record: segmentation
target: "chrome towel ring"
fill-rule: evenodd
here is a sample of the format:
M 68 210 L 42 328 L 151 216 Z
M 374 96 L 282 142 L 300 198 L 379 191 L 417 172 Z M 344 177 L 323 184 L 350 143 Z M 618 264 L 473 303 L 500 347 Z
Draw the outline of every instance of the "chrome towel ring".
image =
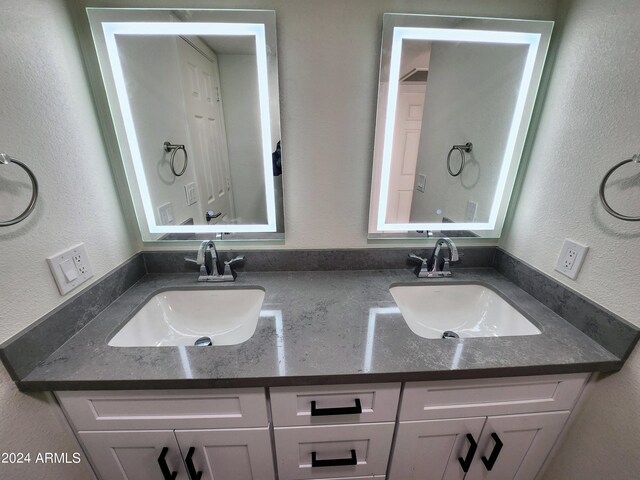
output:
M 25 170 L 31 180 L 32 186 L 32 195 L 29 203 L 26 209 L 18 216 L 13 219 L 6 221 L 0 221 L 0 227 L 10 226 L 18 223 L 22 221 L 30 215 L 35 207 L 38 196 L 38 183 L 36 178 L 32 171 L 23 163 L 5 153 L 0 153 L 0 165 L 8 165 L 12 162 Z
M 633 217 L 621 214 L 613 209 L 608 203 L 605 196 L 605 187 L 608 180 L 615 170 L 624 165 L 632 162 L 640 165 L 640 154 L 636 154 L 630 158 L 622 161 L 612 167 L 605 175 L 599 187 L 599 196 L 605 210 L 613 216 L 621 220 L 628 221 L 640 221 L 640 216 Z
M 461 174 L 465 166 L 466 157 L 465 156 L 465 152 L 471 152 L 473 148 L 473 144 L 470 142 L 468 142 L 464 145 L 454 145 L 449 152 L 447 158 L 447 169 L 450 175 L 455 177 Z M 455 174 L 452 170 L 451 165 L 451 156 L 455 149 L 460 152 L 461 158 L 461 162 L 459 170 Z
M 172 144 L 168 141 L 163 143 L 165 152 L 172 152 L 170 160 L 170 167 L 172 171 L 175 176 L 181 176 L 185 173 L 188 163 L 188 155 L 186 150 L 185 145 L 179 144 Z M 182 169 L 178 172 L 176 171 L 175 164 L 175 157 L 178 150 L 182 150 L 184 154 L 184 161 Z

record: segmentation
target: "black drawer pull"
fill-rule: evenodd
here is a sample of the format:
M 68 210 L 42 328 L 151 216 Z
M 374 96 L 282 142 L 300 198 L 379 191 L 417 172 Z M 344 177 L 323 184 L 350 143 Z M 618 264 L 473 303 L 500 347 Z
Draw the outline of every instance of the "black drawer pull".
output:
M 483 455 L 481 459 L 487 471 L 491 471 L 495 464 L 501 451 L 503 444 L 498 435 L 494 431 L 491 435 L 495 443 L 495 445 L 488 459 Z
M 477 444 L 473 437 L 470 433 L 466 433 L 466 437 L 469 442 L 470 446 L 465 459 L 461 457 L 458 458 L 460 464 L 464 472 L 467 473 L 469 469 L 477 449 Z
M 347 407 L 325 408 L 320 409 L 316 408 L 316 401 L 311 401 L 311 416 L 320 416 L 337 415 L 360 414 L 362 413 L 362 409 L 360 399 L 356 398 L 354 401 L 355 405 L 352 407 Z
M 195 451 L 195 447 L 190 447 L 185 461 L 187 468 L 188 473 L 190 480 L 200 480 L 202 475 L 202 471 L 198 471 L 197 472 L 192 460 L 192 457 Z
M 171 472 L 166 462 L 165 457 L 168 451 L 168 447 L 164 447 L 161 452 L 160 456 L 158 458 L 158 463 L 160 467 L 164 480 L 175 480 L 177 476 L 177 471 Z
M 315 451 L 311 452 L 312 458 L 312 467 L 321 467 L 344 466 L 357 465 L 357 460 L 356 453 L 355 449 L 350 449 L 351 457 L 349 458 L 330 459 L 322 460 L 317 460 Z

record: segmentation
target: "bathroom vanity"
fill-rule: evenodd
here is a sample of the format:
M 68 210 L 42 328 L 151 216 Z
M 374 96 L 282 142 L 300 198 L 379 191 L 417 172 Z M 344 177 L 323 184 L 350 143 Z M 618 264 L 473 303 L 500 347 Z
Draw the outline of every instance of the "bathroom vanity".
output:
M 577 403 L 592 372 L 619 370 L 623 360 L 583 333 L 492 268 L 458 268 L 449 279 L 418 279 L 410 269 L 321 271 L 277 271 L 241 272 L 231 284 L 202 284 L 195 273 L 148 273 L 16 383 L 22 390 L 52 390 L 100 479 L 313 479 L 536 478 Z M 248 340 L 233 344 L 206 346 L 113 346 L 111 342 L 149 301 L 163 292 L 191 293 L 195 290 L 265 293 L 255 330 Z M 538 333 L 427 339 L 410 329 L 390 289 L 401 287 L 451 287 L 477 285 L 497 295 L 531 323 Z M 4 359 L 15 354 L 19 341 L 2 349 Z M 146 269 L 155 269 L 151 254 Z

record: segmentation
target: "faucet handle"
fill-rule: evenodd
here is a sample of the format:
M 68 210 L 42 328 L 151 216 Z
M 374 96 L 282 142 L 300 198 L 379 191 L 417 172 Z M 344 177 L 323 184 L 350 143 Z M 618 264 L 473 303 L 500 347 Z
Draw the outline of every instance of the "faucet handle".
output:
M 424 258 L 412 253 L 411 252 L 408 256 L 408 258 L 415 260 L 417 260 L 424 264 L 428 263 L 427 262 L 427 259 Z
M 202 262 L 202 264 L 196 259 L 188 257 L 184 257 L 185 262 L 189 263 L 193 263 L 197 265 L 199 265 L 199 274 L 202 278 L 207 276 L 207 272 L 206 267 Z
M 239 256 L 237 256 L 229 260 L 224 262 L 225 266 L 231 266 L 235 263 L 240 262 L 244 262 L 245 260 L 245 256 L 241 255 Z
M 223 277 L 226 279 L 234 280 L 238 276 L 232 266 L 234 263 L 241 262 L 245 260 L 245 256 L 238 256 L 224 262 L 224 270 Z

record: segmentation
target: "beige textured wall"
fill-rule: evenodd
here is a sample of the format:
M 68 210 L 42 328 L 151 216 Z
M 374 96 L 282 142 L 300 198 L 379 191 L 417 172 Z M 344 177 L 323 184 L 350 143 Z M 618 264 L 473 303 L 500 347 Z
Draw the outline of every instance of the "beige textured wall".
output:
M 73 30 L 62 2 L 36 1 L 4 1 L 0 1 L 0 32 L 0 151 L 6 151 L 32 167 L 40 183 L 40 197 L 35 211 L 24 223 L 0 230 L 0 342 L 15 334 L 66 299 L 60 296 L 46 264 L 46 257 L 74 244 L 84 241 L 97 279 L 137 252 L 137 246 L 128 233 L 112 179 Z M 0 452 L 31 452 L 33 461 L 38 452 L 75 452 L 77 448 L 52 407 L 42 395 L 25 395 L 19 392 L 4 369 L 0 366 Z M 0 478 L 6 480 L 25 478 L 80 480 L 90 477 L 85 465 L 46 465 L 32 463 L 26 466 L 0 464 Z M 3 202 L 25 202 L 25 191 L 11 192 L 4 191 Z
M 598 186 L 605 172 L 615 163 L 639 151 L 640 111 L 637 100 L 640 90 L 640 64 L 636 47 L 640 44 L 640 3 L 636 0 L 605 2 L 595 0 L 563 1 L 560 9 L 561 25 L 559 48 L 525 178 L 513 219 L 505 231 L 501 245 L 506 250 L 635 324 L 640 325 L 637 289 L 640 267 L 640 226 L 636 223 L 622 222 L 605 213 L 598 201 Z M 624 480 L 638 477 L 640 458 L 637 454 L 640 436 L 640 355 L 637 348 L 622 371 L 597 383 L 546 475 L 546 479 L 595 479 Z M 553 271 L 553 267 L 565 237 L 591 246 L 577 281 L 573 281 Z
M 640 67 L 633 60 L 640 37 L 637 28 L 640 12 L 636 1 L 601 2 L 585 0 L 563 4 L 567 19 L 540 125 L 515 217 L 502 243 L 505 249 L 633 322 L 640 324 L 632 288 L 640 267 L 637 225 L 622 223 L 603 214 L 596 200 L 597 183 L 610 164 L 638 150 L 636 134 L 640 127 L 636 98 L 640 85 Z M 41 182 L 41 200 L 32 220 L 0 232 L 0 270 L 5 280 L 0 298 L 0 340 L 4 340 L 61 302 L 43 258 L 79 241 L 85 241 L 98 278 L 136 252 L 120 212 L 71 26 L 60 2 L 3 2 L 0 24 L 2 31 L 0 146 L 33 165 Z M 466 2 L 396 2 L 390 1 L 290 2 L 232 2 L 236 6 L 276 8 L 278 17 L 283 124 L 289 173 L 286 184 L 288 246 L 301 248 L 365 246 L 365 238 L 379 42 L 379 19 L 384 10 L 552 18 L 552 3 Z M 599 382 L 545 477 L 551 479 L 592 478 L 633 479 L 640 466 L 634 447 L 640 444 L 640 358 L 636 351 L 623 371 Z M 41 398 L 18 393 L 4 372 L 0 376 L 0 450 L 71 451 L 75 448 L 48 405 Z M 591 250 L 577 283 L 556 275 L 551 268 L 565 236 L 590 245 Z M 77 467 L 30 466 L 26 469 L 1 466 L 0 478 L 18 478 L 25 472 L 43 479 L 84 479 L 88 473 Z

